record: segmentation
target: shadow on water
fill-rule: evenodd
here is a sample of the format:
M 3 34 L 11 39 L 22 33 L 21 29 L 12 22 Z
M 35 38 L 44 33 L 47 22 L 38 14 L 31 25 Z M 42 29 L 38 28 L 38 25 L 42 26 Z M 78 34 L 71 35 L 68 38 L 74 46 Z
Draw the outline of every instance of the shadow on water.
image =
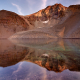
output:
M 80 39 L 48 39 L 14 39 L 10 41 L 8 40 L 0 40 L 0 72 L 0 80 L 33 80 L 31 79 L 36 80 L 65 80 L 80 80 Z

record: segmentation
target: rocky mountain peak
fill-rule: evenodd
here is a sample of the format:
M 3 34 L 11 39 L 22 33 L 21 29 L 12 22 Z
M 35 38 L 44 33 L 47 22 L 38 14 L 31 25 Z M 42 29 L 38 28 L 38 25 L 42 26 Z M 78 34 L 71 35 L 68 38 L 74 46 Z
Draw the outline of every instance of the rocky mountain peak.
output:
M 52 18 L 56 18 L 61 17 L 63 12 L 68 8 L 66 7 L 61 4 L 56 3 L 56 4 L 48 6 L 44 9 L 41 10 L 37 12 L 27 16 L 28 18 L 27 17 L 28 21 L 33 21 L 31 22 L 38 20 L 36 21 L 42 20 L 40 21 L 45 21 L 51 19 Z M 26 16 L 25 15 L 25 17 L 26 17 Z
M 73 11 L 80 11 L 80 4 L 78 5 L 70 5 L 68 9 L 69 9 Z

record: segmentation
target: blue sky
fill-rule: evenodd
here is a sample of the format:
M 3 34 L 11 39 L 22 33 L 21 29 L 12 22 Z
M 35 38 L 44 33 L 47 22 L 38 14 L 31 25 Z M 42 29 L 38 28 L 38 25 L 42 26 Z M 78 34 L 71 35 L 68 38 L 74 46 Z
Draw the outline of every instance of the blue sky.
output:
M 70 5 L 76 4 L 80 4 L 80 0 L 0 0 L 0 10 L 4 9 L 5 10 L 11 11 L 21 15 L 28 15 L 36 12 L 42 9 L 43 9 L 49 5 L 54 5 L 56 3 L 61 3 L 63 5 L 68 7 Z

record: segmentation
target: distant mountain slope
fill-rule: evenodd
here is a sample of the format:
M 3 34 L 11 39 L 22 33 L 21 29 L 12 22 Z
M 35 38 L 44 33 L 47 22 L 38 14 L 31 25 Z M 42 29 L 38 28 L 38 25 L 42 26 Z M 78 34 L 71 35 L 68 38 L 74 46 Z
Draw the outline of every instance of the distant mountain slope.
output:
M 31 38 L 35 36 L 35 38 L 44 38 L 42 37 L 47 38 L 80 38 L 80 5 L 72 5 L 68 7 L 66 7 L 61 4 L 54 4 L 56 5 L 49 6 L 44 9 L 41 10 L 37 12 L 30 15 L 24 16 L 16 14 L 16 13 L 4 10 L 1 10 L 0 13 L 0 38 L 8 38 L 14 34 L 16 35 L 17 34 L 21 34 L 23 38 Z M 26 31 L 29 30 L 31 30 L 27 32 L 23 32 Z M 19 36 L 15 36 L 19 38 L 21 38 Z M 19 32 L 23 31 L 22 34 Z M 17 33 L 18 32 L 20 33 Z M 26 36 L 23 36 L 24 35 Z
M 57 20 L 55 22 L 57 24 L 53 25 L 55 24 L 52 25 L 50 22 L 46 24 L 49 26 L 42 28 L 38 28 L 33 30 L 27 31 L 23 32 L 25 31 L 17 33 L 10 37 L 11 38 L 80 38 L 80 5 L 71 5 L 73 6 L 69 6 L 65 12 L 65 15 L 61 18 L 60 19 L 58 17 Z M 59 22 L 58 23 L 57 22 L 58 18 L 59 20 Z M 54 21 L 52 18 L 51 21 Z

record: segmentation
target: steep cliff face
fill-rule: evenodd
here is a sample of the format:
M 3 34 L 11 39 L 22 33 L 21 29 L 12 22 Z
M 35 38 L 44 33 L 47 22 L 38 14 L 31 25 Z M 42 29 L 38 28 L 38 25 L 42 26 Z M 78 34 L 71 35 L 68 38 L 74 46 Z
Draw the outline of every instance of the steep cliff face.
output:
M 0 13 L 0 38 L 6 38 L 19 31 L 23 31 L 28 30 L 30 25 L 29 26 L 28 22 L 23 19 L 23 18 L 16 14 L 16 13 L 4 10 L 1 10 Z

